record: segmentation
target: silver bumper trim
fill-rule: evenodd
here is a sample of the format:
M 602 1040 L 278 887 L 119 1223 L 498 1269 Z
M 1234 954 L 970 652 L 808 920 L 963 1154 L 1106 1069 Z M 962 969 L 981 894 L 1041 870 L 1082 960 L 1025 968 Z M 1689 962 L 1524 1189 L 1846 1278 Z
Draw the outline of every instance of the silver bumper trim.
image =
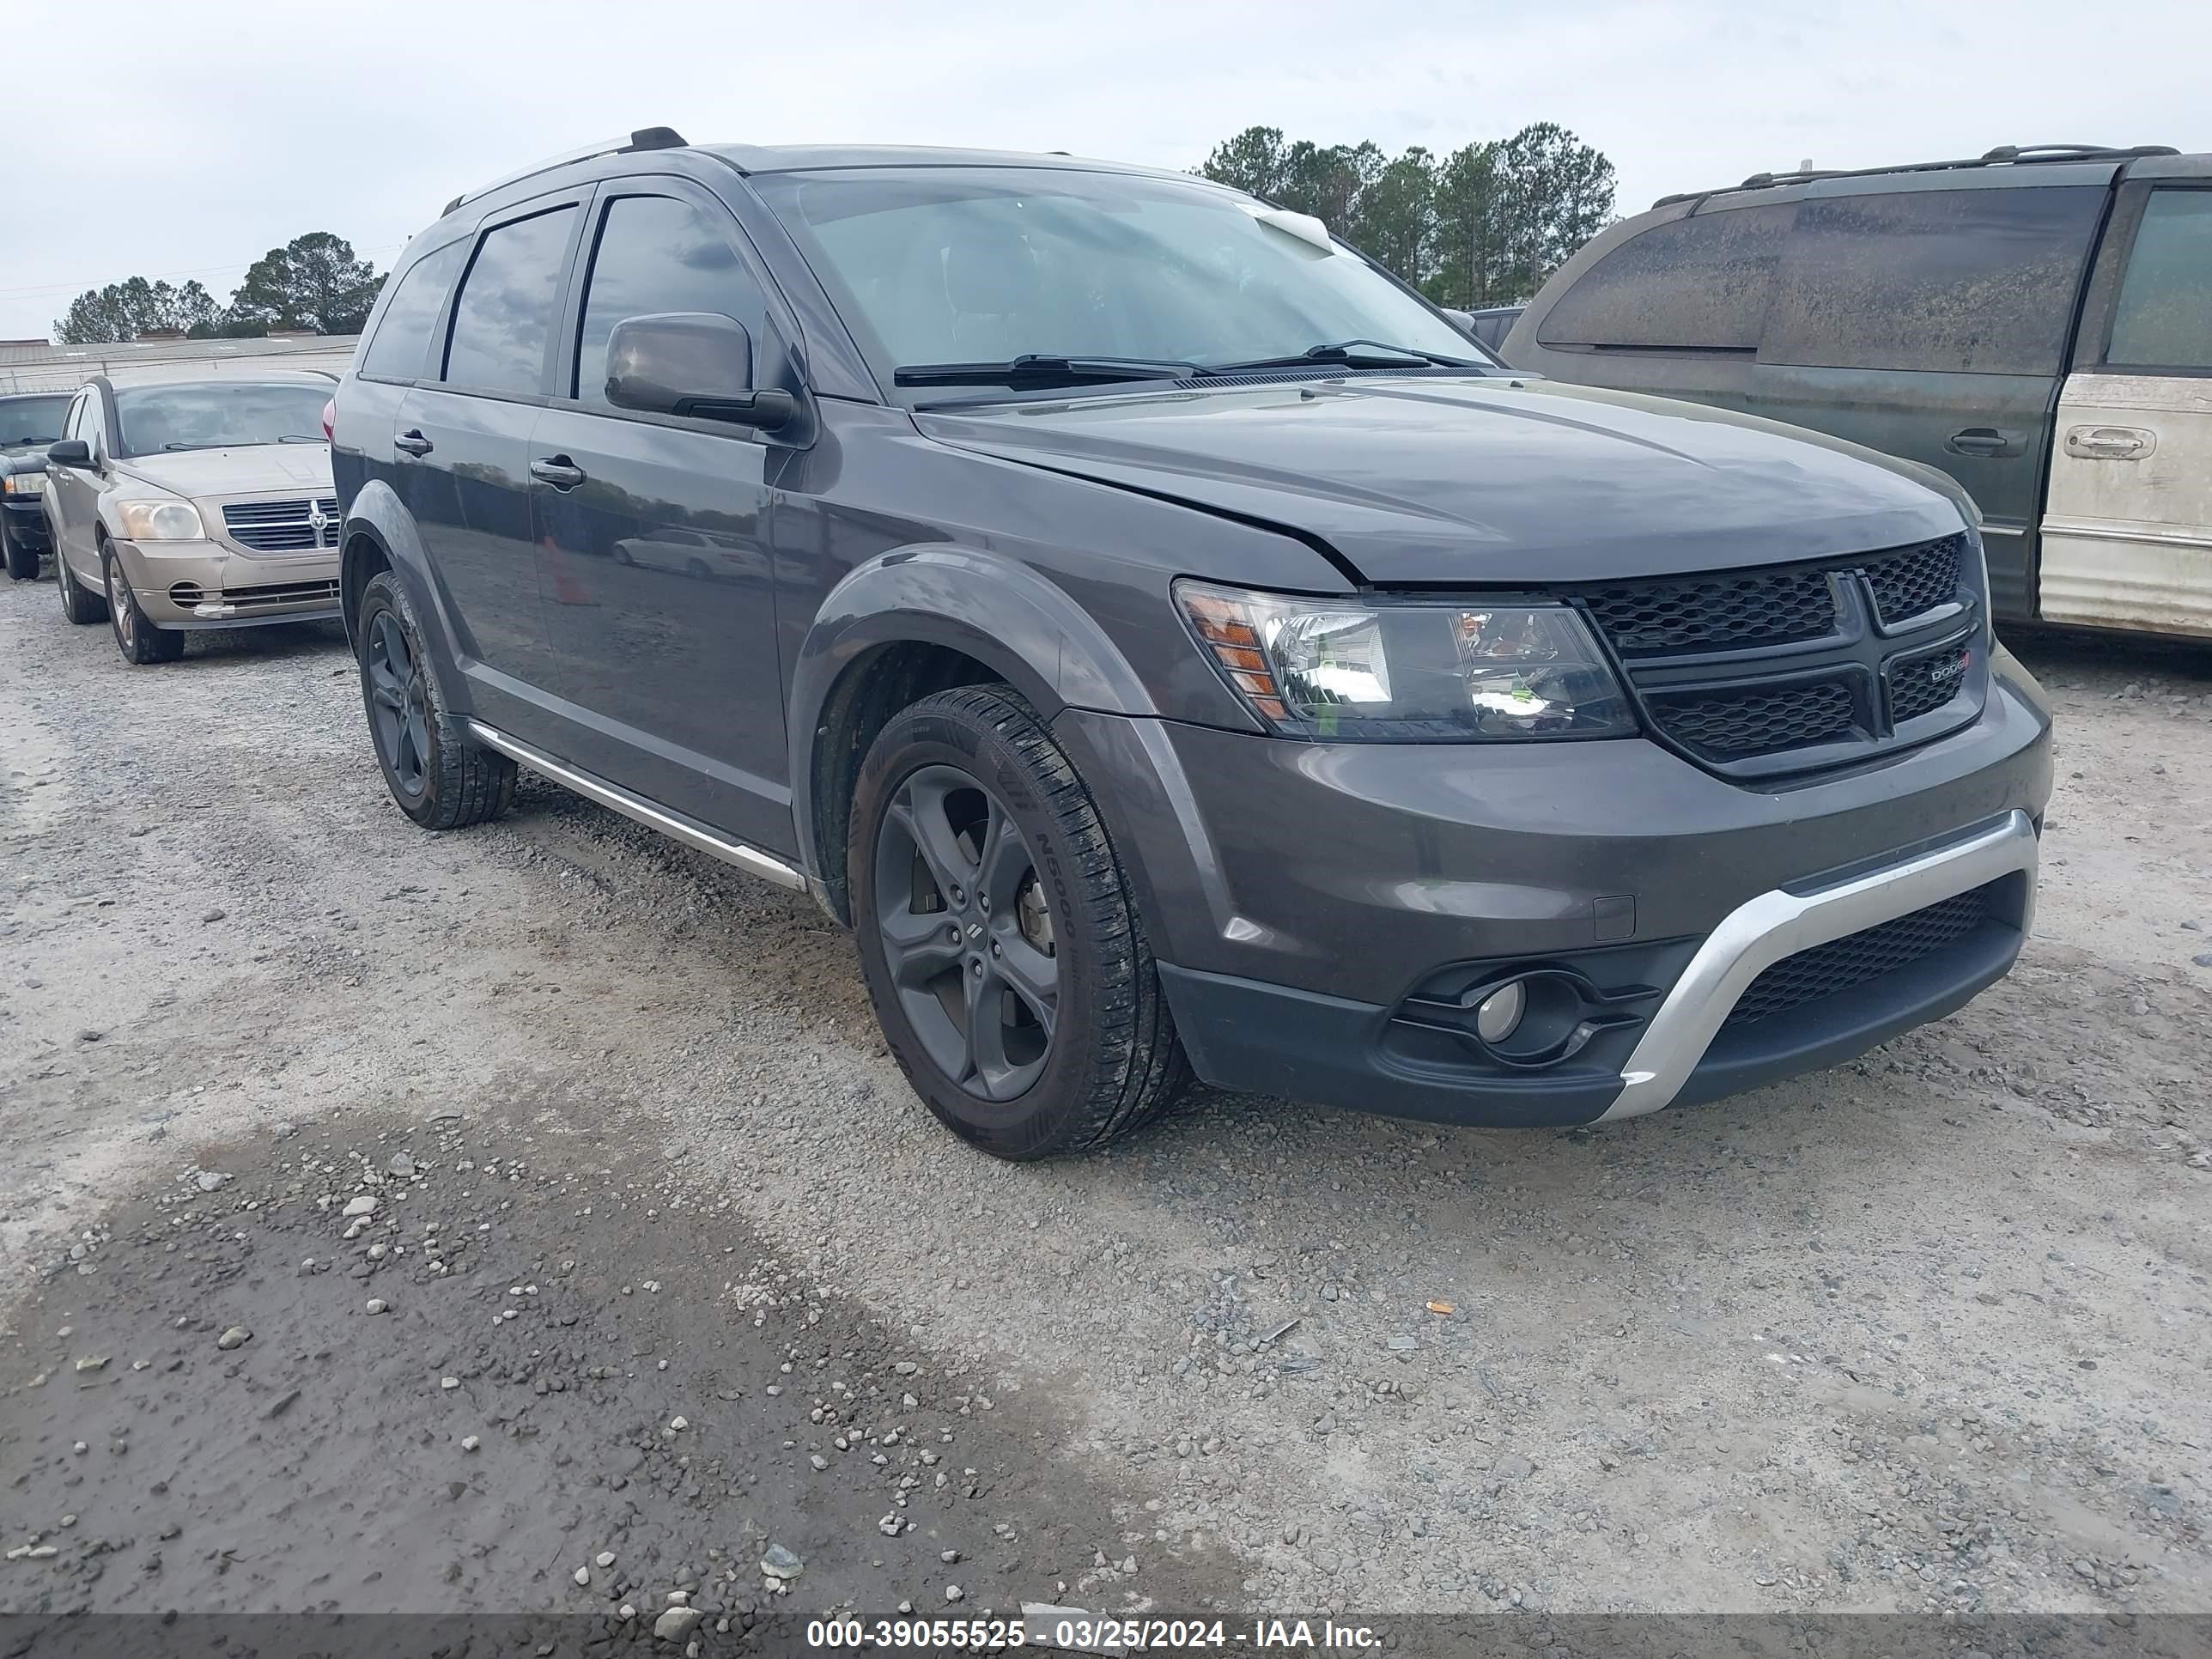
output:
M 809 883 L 803 872 L 785 861 L 592 775 L 574 769 L 481 721 L 471 720 L 467 728 L 474 739 L 583 796 L 744 872 L 791 890 L 806 890 Z
M 1701 946 L 1662 1003 L 1622 1072 L 1623 1091 L 1598 1121 L 1643 1115 L 1668 1105 L 1683 1086 L 1740 998 L 1765 969 L 1789 956 L 1907 915 L 2018 871 L 2030 874 L 2029 913 L 2022 917 L 2023 933 L 2031 921 L 2039 842 L 2027 814 L 2017 809 L 1954 840 L 1882 867 L 1813 889 L 1770 890 L 1747 902 L 1724 918 Z

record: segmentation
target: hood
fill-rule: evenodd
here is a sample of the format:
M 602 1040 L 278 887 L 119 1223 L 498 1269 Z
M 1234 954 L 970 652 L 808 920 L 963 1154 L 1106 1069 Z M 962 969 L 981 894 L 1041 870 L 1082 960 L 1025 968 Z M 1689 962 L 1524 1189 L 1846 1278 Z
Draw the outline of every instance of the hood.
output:
M 117 471 L 181 495 L 201 498 L 305 491 L 330 492 L 333 477 L 326 444 L 253 445 L 232 448 L 178 451 L 128 458 L 116 463 Z
M 1383 585 L 1611 580 L 1802 560 L 1899 546 L 1955 532 L 1961 508 L 1874 452 L 1709 407 L 1584 386 L 1498 377 L 1364 379 L 1087 398 L 916 414 L 921 430 L 937 441 L 1275 525 L 1325 544 L 1368 582 Z

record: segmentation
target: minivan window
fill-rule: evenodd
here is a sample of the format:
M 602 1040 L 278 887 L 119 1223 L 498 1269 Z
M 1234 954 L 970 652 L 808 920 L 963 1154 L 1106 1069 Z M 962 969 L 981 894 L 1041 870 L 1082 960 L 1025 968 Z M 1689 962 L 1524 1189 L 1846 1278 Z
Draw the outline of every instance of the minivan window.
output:
M 2105 191 L 2100 187 L 2037 186 L 1909 191 L 1811 198 L 1802 203 L 1781 264 L 1758 356 L 1762 363 L 1841 368 L 2026 374 L 2056 374 L 2071 321 L 2079 281 L 2103 208 Z
M 1758 347 L 1776 268 L 1797 209 L 1793 204 L 1708 211 L 1652 227 L 1625 241 L 1597 261 L 1557 302 L 1538 326 L 1540 344 L 1747 352 Z
M 1219 363 L 1285 355 L 1357 338 L 1467 360 L 1478 352 L 1467 337 L 1363 258 L 1340 246 L 1329 252 L 1260 219 L 1262 204 L 1206 183 L 1074 170 L 951 167 L 763 174 L 751 182 L 785 224 L 848 320 L 858 322 L 883 380 L 896 366 L 1009 360 L 1030 353 Z
M 727 235 L 708 214 L 689 203 L 665 197 L 621 197 L 607 204 L 592 264 L 580 334 L 571 395 L 605 406 L 605 360 L 607 340 L 615 325 L 634 316 L 671 313 L 714 313 L 730 316 L 756 331 L 765 306 L 761 289 Z
M 404 273 L 362 356 L 359 372 L 365 375 L 410 380 L 424 374 L 429 357 L 432 332 L 468 245 L 462 240 L 425 255 Z
M 542 391 L 544 356 L 552 330 L 560 279 L 576 208 L 570 205 L 494 228 L 484 235 L 456 303 L 444 379 L 453 386 L 527 394 Z
M 2146 204 L 2117 301 L 2106 362 L 2117 366 L 2212 371 L 2212 190 L 2160 189 L 2154 191 Z

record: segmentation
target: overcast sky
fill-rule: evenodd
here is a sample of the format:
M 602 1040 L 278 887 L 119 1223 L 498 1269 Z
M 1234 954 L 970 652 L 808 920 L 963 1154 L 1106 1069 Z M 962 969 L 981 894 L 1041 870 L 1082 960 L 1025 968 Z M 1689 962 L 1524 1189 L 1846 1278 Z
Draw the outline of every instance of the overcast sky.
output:
M 1449 149 L 1549 118 L 1605 151 L 1619 167 L 1621 211 L 1639 211 L 1657 196 L 1800 164 L 1843 167 L 1970 154 L 2004 143 L 2157 143 L 2212 151 L 2212 3 L 2171 0 L 2103 7 L 2022 0 L 1996 6 L 1724 0 L 1676 4 L 1514 0 L 1510 3 L 1175 0 L 861 2 L 733 0 L 441 0 L 343 4 L 103 0 L 89 35 L 48 27 L 9 33 L 9 76 L 0 100 L 0 155 L 13 204 L 0 237 L 0 338 L 43 336 L 77 291 L 133 275 L 201 280 L 222 302 L 253 258 L 308 229 L 337 232 L 381 270 L 450 196 L 532 160 L 641 125 L 670 125 L 695 140 L 902 142 L 1073 152 L 1176 167 L 1196 165 L 1217 140 L 1256 123 L 1316 140 Z

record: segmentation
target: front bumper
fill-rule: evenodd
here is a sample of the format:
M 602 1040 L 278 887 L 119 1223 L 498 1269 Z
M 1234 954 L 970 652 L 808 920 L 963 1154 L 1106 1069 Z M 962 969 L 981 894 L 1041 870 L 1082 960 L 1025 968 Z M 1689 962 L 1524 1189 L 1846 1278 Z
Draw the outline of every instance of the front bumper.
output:
M 17 546 L 42 553 L 51 551 L 51 538 L 43 504 L 40 497 L 9 497 L 0 502 L 0 521 L 3 521 L 9 536 Z
M 339 616 L 339 553 L 325 549 L 299 556 L 248 556 L 214 540 L 155 541 L 118 541 L 111 544 L 144 614 L 157 627 L 171 629 L 210 629 L 333 619 Z
M 1169 999 L 1194 1066 L 1209 1084 L 1418 1118 L 1492 1125 L 1577 1124 L 1729 1093 L 1842 1060 L 1958 1006 L 2009 969 L 2030 923 L 2039 819 L 2050 789 L 2049 720 L 2034 682 L 1999 651 L 1985 710 L 1972 725 L 1881 765 L 1784 790 L 1725 782 L 1644 741 L 1455 749 L 1303 744 L 1069 711 L 1056 726 L 1077 756 L 1136 881 Z M 1729 1019 L 1742 994 L 1777 960 L 1873 929 L 1969 893 L 1972 917 L 1882 973 L 1758 1018 Z M 1454 1000 L 1481 985 L 1533 970 L 1580 987 L 1593 1019 L 1589 1036 L 1557 1064 L 1512 1064 L 1449 1029 Z

